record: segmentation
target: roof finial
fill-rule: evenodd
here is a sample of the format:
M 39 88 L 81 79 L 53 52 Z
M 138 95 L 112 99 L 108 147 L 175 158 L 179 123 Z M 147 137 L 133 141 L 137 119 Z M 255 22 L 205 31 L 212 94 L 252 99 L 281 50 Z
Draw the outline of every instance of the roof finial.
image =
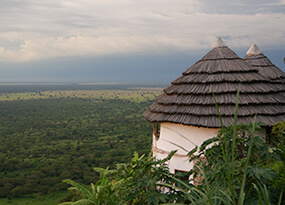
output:
M 262 53 L 262 51 L 258 46 L 257 48 L 256 44 L 252 44 L 252 45 L 249 50 L 248 50 L 246 54 L 250 56 L 251 55 L 257 55 Z
M 217 41 L 214 47 L 214 48 L 219 47 L 225 47 L 226 45 L 222 40 L 220 36 L 219 38 L 218 36 Z

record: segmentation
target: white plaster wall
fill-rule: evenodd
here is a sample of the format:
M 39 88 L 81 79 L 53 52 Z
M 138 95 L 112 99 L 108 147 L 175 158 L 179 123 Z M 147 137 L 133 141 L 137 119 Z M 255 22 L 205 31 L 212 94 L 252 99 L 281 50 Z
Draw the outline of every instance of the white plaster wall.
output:
M 219 129 L 207 128 L 202 128 L 191 126 L 186 126 L 181 124 L 167 123 L 161 123 L 160 135 L 159 139 L 156 143 L 158 148 L 162 148 L 161 149 L 170 151 L 174 150 L 178 150 L 176 154 L 187 154 L 188 151 L 192 150 L 195 146 L 199 146 L 206 140 L 213 137 L 217 136 L 217 133 Z M 187 152 L 185 151 L 181 148 L 178 146 L 180 146 L 187 150 Z
M 174 169 L 179 170 L 189 171 L 194 165 L 189 163 L 189 158 L 182 155 L 185 155 L 196 146 L 200 146 L 204 141 L 208 139 L 216 136 L 219 129 L 207 128 L 202 128 L 191 126 L 186 126 L 181 124 L 167 123 L 161 123 L 160 136 L 157 141 L 153 136 L 153 146 L 154 150 L 153 154 L 157 159 L 161 159 L 165 158 L 168 154 L 167 152 L 171 152 L 173 150 L 177 150 L 177 155 L 172 158 L 169 163 L 170 172 L 174 173 Z M 156 150 L 160 150 L 160 152 L 154 151 Z M 182 146 L 185 150 L 181 149 Z
M 174 156 L 173 156 L 170 161 L 167 162 L 168 167 L 170 172 L 173 173 L 176 171 L 174 170 L 184 171 L 188 171 L 193 168 L 193 162 L 190 163 L 188 157 Z M 167 157 L 168 155 L 169 154 L 155 153 L 154 152 L 156 159 L 163 159 Z

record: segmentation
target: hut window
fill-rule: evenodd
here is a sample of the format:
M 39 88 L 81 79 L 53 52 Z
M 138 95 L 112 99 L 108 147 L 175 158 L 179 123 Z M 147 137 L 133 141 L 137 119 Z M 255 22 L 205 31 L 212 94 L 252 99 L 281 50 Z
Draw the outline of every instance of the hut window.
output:
M 268 126 L 266 126 L 266 134 L 265 132 L 266 138 L 266 143 L 268 144 L 272 143 L 271 137 L 272 127 Z
M 189 173 L 188 171 L 180 170 L 175 169 L 174 172 L 178 178 L 179 179 L 184 182 L 187 183 L 189 182 Z M 176 187 L 180 187 L 176 182 L 175 185 Z
M 156 140 L 159 140 L 160 132 L 160 124 L 158 123 L 154 123 L 153 134 L 154 135 Z

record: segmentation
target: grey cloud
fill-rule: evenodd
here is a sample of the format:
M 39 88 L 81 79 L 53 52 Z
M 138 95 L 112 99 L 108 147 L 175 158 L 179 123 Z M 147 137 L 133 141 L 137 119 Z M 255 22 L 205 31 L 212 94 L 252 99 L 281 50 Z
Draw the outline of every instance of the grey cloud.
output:
M 38 1 L 32 0 L 1 0 L 0 5 L 0 59 L 13 59 L 30 60 L 60 56 L 90 55 L 91 56 L 116 54 L 153 53 L 162 53 L 168 51 L 186 52 L 193 50 L 209 48 L 214 44 L 217 35 L 222 35 L 235 47 L 249 46 L 254 39 L 263 44 L 276 46 L 278 44 L 284 45 L 284 28 L 279 25 L 283 22 L 285 9 L 279 14 L 274 14 L 285 5 L 274 6 L 281 3 L 277 1 L 271 1 L 270 5 L 264 0 L 250 0 L 246 1 L 220 0 L 140 0 L 136 1 L 130 0 L 92 0 L 42 0 Z M 266 10 L 271 15 L 261 13 Z
M 203 8 L 205 13 L 210 13 L 231 14 L 248 14 L 269 13 L 285 13 L 285 3 L 281 3 L 281 1 L 277 0 L 271 0 L 269 5 L 268 0 L 246 0 L 248 1 L 240 0 L 214 0 L 216 1 L 208 0 L 202 0 L 204 6 Z

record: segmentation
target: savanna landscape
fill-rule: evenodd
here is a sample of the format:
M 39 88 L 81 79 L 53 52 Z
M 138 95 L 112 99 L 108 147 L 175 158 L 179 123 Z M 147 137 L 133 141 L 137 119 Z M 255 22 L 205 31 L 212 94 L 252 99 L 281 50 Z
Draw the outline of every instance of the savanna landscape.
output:
M 93 167 L 114 168 L 115 164 L 129 161 L 136 150 L 140 154 L 149 154 L 151 150 L 151 140 L 152 125 L 143 118 L 142 114 L 158 95 L 162 92 L 162 88 L 142 87 L 134 87 L 122 88 L 118 86 L 91 86 L 83 86 L 86 90 L 81 90 L 66 86 L 10 86 L 10 89 L 5 86 L 0 86 L 2 90 L 0 97 L 0 137 L 1 141 L 0 148 L 0 204 L 15 203 L 27 199 L 23 204 L 31 204 L 31 200 L 37 200 L 32 197 L 40 197 L 41 204 L 45 203 L 42 197 L 47 198 L 47 204 L 56 202 L 49 202 L 49 196 L 57 200 L 63 196 L 69 186 L 61 181 L 65 179 L 71 179 L 86 184 L 97 181 L 99 175 L 93 171 Z

